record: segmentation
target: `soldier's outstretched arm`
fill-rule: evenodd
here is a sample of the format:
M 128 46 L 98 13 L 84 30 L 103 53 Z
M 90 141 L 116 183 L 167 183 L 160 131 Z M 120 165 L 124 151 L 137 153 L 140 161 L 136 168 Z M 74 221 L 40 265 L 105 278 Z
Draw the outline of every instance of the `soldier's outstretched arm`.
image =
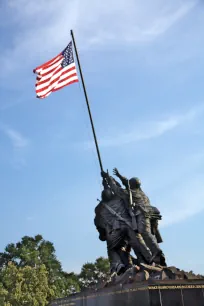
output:
M 113 192 L 116 194 L 120 193 L 121 189 L 121 187 L 117 186 L 116 182 L 113 177 L 110 176 L 108 172 L 109 171 L 105 172 L 103 171 L 101 174 L 103 178 L 104 179 L 105 179 L 108 184 Z
M 128 183 L 128 179 L 120 174 L 117 168 L 114 168 L 113 170 L 113 174 L 117 176 L 121 181 L 124 186 L 128 189 L 129 187 Z

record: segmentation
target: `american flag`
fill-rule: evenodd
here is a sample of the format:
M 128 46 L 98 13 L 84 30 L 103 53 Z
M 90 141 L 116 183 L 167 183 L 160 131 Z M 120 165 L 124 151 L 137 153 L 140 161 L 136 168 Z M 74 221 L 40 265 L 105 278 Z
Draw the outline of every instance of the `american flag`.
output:
M 37 98 L 46 98 L 49 94 L 62 88 L 73 83 L 78 82 L 77 72 L 74 60 L 72 46 L 72 42 L 70 42 L 63 52 L 62 52 L 52 59 L 38 67 L 32 71 L 37 74 L 36 85 L 35 84 L 36 90 Z

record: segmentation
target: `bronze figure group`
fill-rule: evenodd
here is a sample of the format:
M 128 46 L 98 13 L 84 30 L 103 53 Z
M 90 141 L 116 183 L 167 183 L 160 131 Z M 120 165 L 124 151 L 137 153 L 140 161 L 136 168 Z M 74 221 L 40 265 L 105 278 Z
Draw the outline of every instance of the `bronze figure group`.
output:
M 150 205 L 149 199 L 142 190 L 140 180 L 135 177 L 129 180 L 121 175 L 116 168 L 112 171 L 120 180 L 125 188 L 122 188 L 119 182 L 109 175 L 108 171 L 101 173 L 103 185 L 103 189 L 100 202 L 95 209 L 95 217 L 94 222 L 99 234 L 99 240 L 107 242 L 107 250 L 110 263 L 111 274 L 116 273 L 119 275 L 134 265 L 147 264 L 151 265 L 154 264 L 166 266 L 165 257 L 159 245 L 162 241 L 162 239 L 158 227 L 158 221 L 162 219 L 159 210 L 155 207 Z M 130 254 L 131 248 L 134 252 L 136 258 L 131 256 Z

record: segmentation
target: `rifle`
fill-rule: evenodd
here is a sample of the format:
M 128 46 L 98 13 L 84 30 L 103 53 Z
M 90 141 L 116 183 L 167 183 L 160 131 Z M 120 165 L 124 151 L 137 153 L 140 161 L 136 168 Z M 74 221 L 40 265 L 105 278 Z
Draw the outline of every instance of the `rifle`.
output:
M 135 216 L 133 210 L 132 211 L 133 206 L 132 193 L 130 189 L 129 180 L 128 181 L 128 191 L 129 199 L 128 208 L 130 216 L 132 217 L 131 227 L 135 232 L 137 229 L 137 225 Z M 107 173 L 103 172 L 103 174 L 108 180 L 108 178 L 110 179 L 109 173 L 107 169 Z M 117 188 L 118 187 L 121 185 L 118 182 L 113 179 L 115 184 L 116 184 Z M 125 199 L 122 196 L 123 200 Z M 108 207 L 106 208 L 110 210 Z M 110 186 L 110 183 L 109 184 Z
M 127 183 L 128 187 L 129 203 L 128 207 L 129 209 L 130 216 L 132 217 L 132 227 L 135 232 L 137 229 L 137 224 L 135 215 L 132 209 L 133 208 L 133 204 L 132 193 L 130 188 L 129 179 Z
M 163 241 L 162 237 L 161 236 L 160 232 L 158 228 L 158 219 L 156 219 L 152 218 L 151 221 L 151 230 L 153 234 L 153 236 L 154 234 L 158 243 L 162 243 Z

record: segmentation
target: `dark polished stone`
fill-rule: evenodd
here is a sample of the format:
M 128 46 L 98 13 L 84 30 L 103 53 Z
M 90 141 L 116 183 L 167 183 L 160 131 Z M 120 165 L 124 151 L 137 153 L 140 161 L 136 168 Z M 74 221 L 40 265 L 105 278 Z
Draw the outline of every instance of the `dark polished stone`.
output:
M 67 306 L 204 306 L 204 281 L 191 280 L 181 281 L 156 281 L 128 284 L 121 286 L 120 285 L 110 288 L 101 289 L 97 291 L 91 290 L 81 293 L 73 295 L 67 298 L 53 301 L 49 306 L 58 306 L 62 305 Z

